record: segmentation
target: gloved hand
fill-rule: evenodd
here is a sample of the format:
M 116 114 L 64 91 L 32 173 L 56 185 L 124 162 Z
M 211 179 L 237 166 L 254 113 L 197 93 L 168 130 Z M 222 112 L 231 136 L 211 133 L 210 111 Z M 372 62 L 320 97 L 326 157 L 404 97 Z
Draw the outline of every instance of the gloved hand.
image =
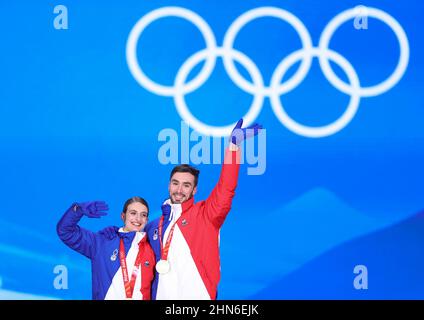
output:
M 89 202 L 77 203 L 74 210 L 76 211 L 80 210 L 84 215 L 90 218 L 99 218 L 108 214 L 104 211 L 106 211 L 109 209 L 107 204 L 103 201 L 92 201 L 94 202 Z
M 243 123 L 243 119 L 240 119 L 237 123 L 232 132 L 230 137 L 230 141 L 234 144 L 239 145 L 245 140 L 258 134 L 261 129 L 264 128 L 260 125 L 256 123 L 246 128 L 241 128 Z
M 169 215 L 171 212 L 171 206 L 168 204 L 164 204 L 161 206 L 162 214 L 165 216 L 169 216 Z
M 104 235 L 107 239 L 111 240 L 115 238 L 118 234 L 119 228 L 115 226 L 109 226 L 98 232 Z

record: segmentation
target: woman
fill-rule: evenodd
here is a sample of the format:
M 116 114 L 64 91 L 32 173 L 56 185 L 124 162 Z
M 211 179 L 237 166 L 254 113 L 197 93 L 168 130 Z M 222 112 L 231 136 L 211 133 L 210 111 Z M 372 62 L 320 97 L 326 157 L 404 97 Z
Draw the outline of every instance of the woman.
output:
M 150 300 L 151 293 L 150 289 L 154 274 L 155 257 L 152 249 L 147 241 L 147 237 L 143 230 L 147 222 L 149 209 L 146 201 L 139 197 L 132 197 L 125 202 L 121 216 L 124 226 L 116 229 L 116 234 L 106 233 L 102 231 L 95 233 L 80 227 L 78 223 L 84 215 L 90 218 L 99 218 L 107 214 L 108 207 L 106 203 L 102 201 L 75 203 L 67 210 L 57 225 L 57 232 L 60 238 L 67 246 L 89 258 L 92 265 L 92 297 L 97 300 L 108 299 L 137 299 Z

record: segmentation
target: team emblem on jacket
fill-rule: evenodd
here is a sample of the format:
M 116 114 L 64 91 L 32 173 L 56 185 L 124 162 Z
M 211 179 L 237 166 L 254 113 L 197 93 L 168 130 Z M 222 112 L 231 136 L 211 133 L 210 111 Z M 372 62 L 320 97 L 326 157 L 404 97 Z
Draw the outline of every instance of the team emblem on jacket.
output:
M 157 240 L 158 238 L 158 229 L 155 229 L 154 231 L 153 240 Z
M 188 223 L 185 218 L 184 220 L 183 218 L 182 222 L 182 226 L 186 226 Z
M 113 252 L 111 258 L 110 256 L 111 261 L 115 261 L 117 257 L 118 251 L 118 249 L 115 249 Z

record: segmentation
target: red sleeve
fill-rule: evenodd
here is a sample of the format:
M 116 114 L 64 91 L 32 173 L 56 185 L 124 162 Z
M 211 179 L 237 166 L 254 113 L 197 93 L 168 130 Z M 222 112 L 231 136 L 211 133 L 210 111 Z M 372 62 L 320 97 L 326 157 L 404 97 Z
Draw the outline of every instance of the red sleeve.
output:
M 153 280 L 155 267 L 155 256 L 153 251 L 151 247 L 147 242 L 145 245 L 144 251 L 145 249 L 144 257 L 142 263 L 143 264 L 142 269 L 143 270 L 142 277 L 141 291 L 143 298 L 143 300 L 151 300 L 151 285 Z M 147 266 L 145 263 L 147 260 L 149 263 Z
M 235 194 L 235 190 L 237 186 L 238 176 L 240 164 L 240 151 L 231 151 L 227 148 L 224 159 L 219 180 L 217 184 L 209 196 L 205 201 L 205 214 L 209 220 L 213 223 L 216 228 L 220 228 L 231 208 L 232 200 Z

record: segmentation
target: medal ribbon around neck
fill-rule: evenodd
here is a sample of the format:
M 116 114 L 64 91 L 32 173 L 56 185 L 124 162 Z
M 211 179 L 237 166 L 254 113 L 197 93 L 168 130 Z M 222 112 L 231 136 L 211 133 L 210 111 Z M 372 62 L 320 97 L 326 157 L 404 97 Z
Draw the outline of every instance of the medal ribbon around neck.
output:
M 131 277 L 131 280 L 129 280 L 126 258 L 124 243 L 121 237 L 120 242 L 119 255 L 123 278 L 125 289 L 126 297 L 130 299 L 132 298 L 135 285 L 136 279 L 138 275 L 141 263 L 142 255 L 142 239 L 138 244 L 139 248 L 138 252 Z
M 161 253 L 161 260 L 167 260 L 170 244 L 172 240 L 175 227 L 179 219 L 173 224 L 170 230 L 165 246 L 163 246 L 162 237 L 162 231 L 164 219 L 164 216 L 162 216 L 160 220 L 158 229 L 160 243 Z

